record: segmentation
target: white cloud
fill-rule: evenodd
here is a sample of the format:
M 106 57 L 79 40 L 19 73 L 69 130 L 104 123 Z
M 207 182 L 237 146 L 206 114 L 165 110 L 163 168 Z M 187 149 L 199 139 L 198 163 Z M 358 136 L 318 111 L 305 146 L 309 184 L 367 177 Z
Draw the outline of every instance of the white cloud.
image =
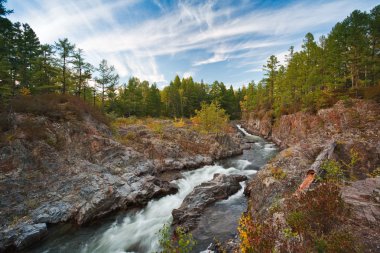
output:
M 208 59 L 200 61 L 193 63 L 193 66 L 197 66 L 213 63 L 215 63 L 227 60 L 227 57 L 223 54 L 217 53 L 215 54 L 214 55 L 214 56 Z
M 265 63 L 267 57 L 277 51 L 273 49 L 286 45 L 290 46 L 293 41 L 310 29 L 316 28 L 327 23 L 333 23 L 344 18 L 352 9 L 363 9 L 374 1 L 365 2 L 356 0 L 299 2 L 277 9 L 257 9 L 240 15 L 248 3 L 234 7 L 215 8 L 216 1 L 207 1 L 195 4 L 191 1 L 181 1 L 169 10 L 166 5 L 157 0 L 152 1 L 161 9 L 161 14 L 138 23 L 128 22 L 120 24 L 115 14 L 123 11 L 126 18 L 132 13 L 134 6 L 141 0 L 116 0 L 112 1 L 92 0 L 40 0 L 38 7 L 31 1 L 13 0 L 25 8 L 23 13 L 13 15 L 14 19 L 31 24 L 43 42 L 51 43 L 59 38 L 67 37 L 86 51 L 88 58 L 93 64 L 97 64 L 102 58 L 108 59 L 109 63 L 113 65 L 122 77 L 133 76 L 163 84 L 166 80 L 157 62 L 157 58 L 163 56 L 174 56 L 180 53 L 186 53 L 188 57 L 189 67 L 194 66 L 202 67 L 203 65 L 230 60 L 238 61 L 236 65 L 243 69 L 242 71 L 254 72 Z M 192 50 L 201 50 L 212 56 L 206 59 L 197 59 L 189 52 Z M 282 61 L 285 54 L 281 51 L 278 56 Z

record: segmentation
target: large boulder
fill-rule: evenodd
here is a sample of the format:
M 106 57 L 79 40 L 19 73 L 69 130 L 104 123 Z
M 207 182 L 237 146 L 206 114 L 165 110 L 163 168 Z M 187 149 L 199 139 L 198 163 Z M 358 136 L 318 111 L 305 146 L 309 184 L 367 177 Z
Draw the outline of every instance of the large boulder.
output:
M 172 211 L 173 219 L 173 226 L 179 226 L 183 227 L 186 231 L 190 231 L 194 229 L 197 225 L 202 214 L 207 207 L 219 200 L 226 199 L 241 189 L 240 181 L 244 181 L 248 178 L 243 175 L 233 175 L 215 174 L 213 180 L 203 183 L 196 187 L 194 189 L 189 195 L 187 195 L 182 204 L 179 208 Z

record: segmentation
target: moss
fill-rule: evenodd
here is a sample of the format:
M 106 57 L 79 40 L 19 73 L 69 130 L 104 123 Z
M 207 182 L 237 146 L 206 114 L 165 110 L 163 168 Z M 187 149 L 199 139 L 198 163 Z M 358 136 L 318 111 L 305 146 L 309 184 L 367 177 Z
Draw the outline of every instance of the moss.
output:
M 284 180 L 287 176 L 287 175 L 283 170 L 282 168 L 276 167 L 272 167 L 271 165 L 270 169 L 272 177 L 273 177 L 277 180 Z

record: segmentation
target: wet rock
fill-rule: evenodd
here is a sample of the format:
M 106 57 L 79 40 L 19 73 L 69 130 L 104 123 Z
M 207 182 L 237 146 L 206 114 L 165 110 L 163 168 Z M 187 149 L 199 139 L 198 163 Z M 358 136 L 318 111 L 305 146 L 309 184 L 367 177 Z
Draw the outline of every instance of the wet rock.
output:
M 243 181 L 247 179 L 247 177 L 242 175 L 233 175 L 215 174 L 213 179 L 200 185 L 195 187 L 193 191 L 188 195 L 187 195 L 182 204 L 180 208 L 172 210 L 173 220 L 173 226 L 182 226 L 186 231 L 190 231 L 196 227 L 202 214 L 207 207 L 212 204 L 219 200 L 226 199 L 241 189 L 241 186 L 239 182 Z
M 32 244 L 41 239 L 47 235 L 47 227 L 45 223 L 29 224 L 25 223 L 21 223 L 15 228 L 10 229 L 0 232 L 0 251 L 2 251 L 11 248 L 15 249 L 20 250 Z
M 40 223 L 36 224 L 28 225 L 21 227 L 21 228 L 18 232 L 18 237 L 15 242 L 16 249 L 20 249 L 24 248 L 41 239 L 45 236 L 47 235 L 47 228 L 45 223 Z

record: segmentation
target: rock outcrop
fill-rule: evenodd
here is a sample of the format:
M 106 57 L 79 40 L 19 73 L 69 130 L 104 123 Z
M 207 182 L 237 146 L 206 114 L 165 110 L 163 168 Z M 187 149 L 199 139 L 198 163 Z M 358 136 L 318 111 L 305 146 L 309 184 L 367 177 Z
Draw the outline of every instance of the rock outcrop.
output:
M 159 176 L 161 172 L 188 169 L 211 163 L 217 159 L 242 152 L 239 136 L 235 133 L 214 135 L 202 135 L 190 129 L 174 127 L 170 124 L 162 123 L 163 128 L 159 134 L 142 125 L 134 125 L 116 130 L 120 138 L 115 138 L 108 126 L 95 120 L 89 115 L 84 115 L 81 119 L 73 118 L 69 112 L 66 120 L 57 120 L 51 117 L 29 114 L 13 114 L 13 128 L 4 134 L 6 141 L 0 143 L 0 251 L 9 248 L 23 248 L 46 235 L 46 224 L 68 222 L 83 224 L 118 209 L 127 209 L 133 207 L 146 205 L 149 200 L 177 192 L 177 187 Z M 122 141 L 124 135 L 133 136 L 126 141 Z
M 226 199 L 241 189 L 240 181 L 244 181 L 248 178 L 243 175 L 233 175 L 215 174 L 213 179 L 200 185 L 195 187 L 193 191 L 188 195 L 186 197 L 179 208 L 172 211 L 173 219 L 172 226 L 180 226 L 186 231 L 190 231 L 196 227 L 202 214 L 207 207 L 219 200 Z
M 361 239 L 368 248 L 373 250 L 374 253 L 380 250 L 379 240 L 380 236 L 380 177 L 375 178 L 369 178 L 364 180 L 360 180 L 342 188 L 342 198 L 350 207 L 352 214 L 352 218 L 350 219 L 348 227 L 354 231 Z
M 241 154 L 243 149 L 241 141 L 241 135 L 237 133 L 229 134 L 222 133 L 216 134 L 210 134 L 204 135 L 190 129 L 174 127 L 170 121 L 158 121 L 162 126 L 162 130 L 158 133 L 150 130 L 147 126 L 141 125 L 132 125 L 119 128 L 119 133 L 121 137 L 126 136 L 130 136 L 129 144 L 137 151 L 143 154 L 153 162 L 155 170 L 159 173 L 167 171 L 189 169 L 195 168 L 204 165 L 208 165 L 216 160 L 235 155 Z
M 380 105 L 374 101 L 352 100 L 351 103 L 340 101 L 331 108 L 319 110 L 315 115 L 299 112 L 295 114 L 285 115 L 272 124 L 267 117 L 257 119 L 254 114 L 247 115 L 243 124 L 249 131 L 269 138 L 284 149 L 262 169 L 256 175 L 249 183 L 245 191 L 252 205 L 249 211 L 254 217 L 258 217 L 262 220 L 271 220 L 275 219 L 273 212 L 274 206 L 281 206 L 287 198 L 295 193 L 310 175 L 310 169 L 317 159 L 321 158 L 321 152 L 326 151 L 321 160 L 317 162 L 319 168 L 324 159 L 330 158 L 339 162 L 345 169 L 346 177 L 353 181 L 341 188 L 342 199 L 351 210 L 350 222 L 346 221 L 342 226 L 349 230 L 363 244 L 366 252 L 377 252 L 380 248 L 379 242 L 375 239 L 378 235 L 379 210 L 378 193 L 380 186 L 379 178 L 368 178 L 376 169 L 380 168 Z M 315 188 L 317 184 L 308 182 L 307 188 Z M 334 149 L 330 148 L 331 143 L 334 143 Z M 277 176 L 280 171 L 282 176 Z M 328 156 L 326 150 L 330 150 Z M 317 170 L 313 173 L 321 173 Z

